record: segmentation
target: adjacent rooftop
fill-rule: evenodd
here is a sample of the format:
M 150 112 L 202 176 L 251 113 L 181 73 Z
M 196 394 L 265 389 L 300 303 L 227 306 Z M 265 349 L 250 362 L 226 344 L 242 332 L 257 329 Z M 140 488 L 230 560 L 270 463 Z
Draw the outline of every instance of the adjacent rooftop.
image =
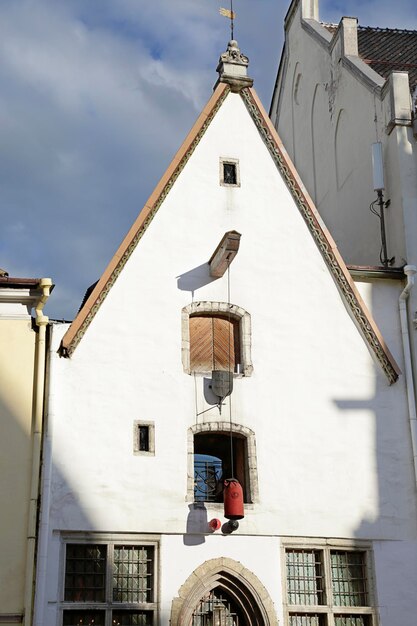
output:
M 408 72 L 409 76 L 410 88 L 412 94 L 417 86 L 417 31 L 363 26 L 358 26 L 358 43 L 359 55 L 370 67 L 384 78 L 387 79 L 392 71 Z M 333 24 L 321 23 L 333 35 L 336 31 L 339 25 Z

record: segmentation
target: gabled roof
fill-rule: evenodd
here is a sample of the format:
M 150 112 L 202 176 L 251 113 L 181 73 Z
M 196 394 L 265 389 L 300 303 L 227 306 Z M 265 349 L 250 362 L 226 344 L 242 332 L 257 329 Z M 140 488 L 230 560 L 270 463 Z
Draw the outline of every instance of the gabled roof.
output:
M 358 26 L 358 47 L 359 55 L 365 63 L 386 80 L 393 71 L 408 72 L 409 76 L 410 90 L 412 93 L 417 85 L 417 31 L 363 26 Z M 322 23 L 325 28 L 333 34 L 337 31 L 339 25 Z
M 333 239 L 321 219 L 297 172 L 280 140 L 274 127 L 253 89 L 245 86 L 239 93 L 254 123 L 276 166 L 283 178 L 341 294 L 347 308 L 371 351 L 382 367 L 390 383 L 397 381 L 400 370 L 388 349 L 376 324 L 361 298 Z M 147 202 L 105 271 L 63 338 L 60 348 L 62 356 L 71 356 L 136 246 L 161 205 L 219 109 L 230 91 L 230 87 L 224 83 L 220 83 L 183 144 Z
M 410 90 L 413 92 L 417 84 L 417 31 L 382 28 L 363 27 L 358 26 L 358 40 L 359 54 L 368 65 L 387 80 L 392 71 L 405 71 L 409 73 Z

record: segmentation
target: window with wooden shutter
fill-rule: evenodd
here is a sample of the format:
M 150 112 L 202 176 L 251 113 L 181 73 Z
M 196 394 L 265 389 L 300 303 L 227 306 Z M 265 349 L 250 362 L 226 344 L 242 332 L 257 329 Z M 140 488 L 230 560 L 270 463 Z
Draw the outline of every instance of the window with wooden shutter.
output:
M 214 370 L 220 370 L 235 371 L 237 364 L 241 363 L 240 344 L 240 324 L 238 320 L 221 315 L 194 315 L 189 317 L 190 345 L 190 370 L 196 372 L 210 372 Z

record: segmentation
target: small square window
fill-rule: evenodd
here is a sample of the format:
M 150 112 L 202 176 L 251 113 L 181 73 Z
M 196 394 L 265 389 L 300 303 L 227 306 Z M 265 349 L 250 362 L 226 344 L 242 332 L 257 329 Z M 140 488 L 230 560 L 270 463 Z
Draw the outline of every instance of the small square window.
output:
M 139 438 L 139 451 L 142 452 L 148 452 L 149 450 L 149 425 L 140 425 L 138 426 L 139 434 L 138 432 Z
M 220 184 L 223 186 L 227 186 L 240 187 L 240 182 L 239 159 L 232 159 L 220 158 Z
M 224 183 L 234 185 L 236 185 L 237 179 L 236 168 L 236 164 L 232 163 L 223 163 L 223 165 Z
M 152 456 L 155 454 L 155 442 L 154 423 L 140 420 L 135 420 L 133 430 L 133 441 L 134 453 L 135 455 Z

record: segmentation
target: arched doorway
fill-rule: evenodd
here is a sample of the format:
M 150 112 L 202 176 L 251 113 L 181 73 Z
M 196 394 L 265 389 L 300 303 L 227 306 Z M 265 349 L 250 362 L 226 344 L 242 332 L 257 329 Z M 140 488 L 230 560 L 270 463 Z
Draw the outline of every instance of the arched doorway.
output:
M 278 622 L 272 602 L 268 593 L 257 577 L 239 562 L 223 557 L 207 561 L 195 570 L 180 589 L 179 596 L 173 600 L 171 614 L 171 626 L 278 626 Z

